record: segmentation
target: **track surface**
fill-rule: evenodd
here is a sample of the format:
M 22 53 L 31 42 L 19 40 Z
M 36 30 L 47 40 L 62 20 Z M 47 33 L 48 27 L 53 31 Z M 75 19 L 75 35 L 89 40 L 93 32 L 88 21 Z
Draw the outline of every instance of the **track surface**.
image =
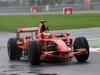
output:
M 63 63 L 42 63 L 41 65 L 37 66 L 31 66 L 27 60 L 28 59 L 22 59 L 19 61 L 10 61 L 7 54 L 7 49 L 6 44 L 7 46 L 7 40 L 11 37 L 15 37 L 15 33 L 1 32 L 0 33 L 0 75 L 51 75 L 49 74 L 54 75 L 99 75 L 100 73 L 100 52 L 91 52 L 90 55 L 89 60 L 87 62 L 83 63 L 78 63 L 74 57 L 73 60 L 69 62 Z M 89 39 L 94 38 L 100 38 L 100 28 L 89 28 L 85 29 L 76 29 L 72 30 L 56 31 L 51 31 L 55 33 L 59 33 L 63 32 L 61 33 L 71 32 L 71 38 L 74 38 L 78 36 L 84 36 Z

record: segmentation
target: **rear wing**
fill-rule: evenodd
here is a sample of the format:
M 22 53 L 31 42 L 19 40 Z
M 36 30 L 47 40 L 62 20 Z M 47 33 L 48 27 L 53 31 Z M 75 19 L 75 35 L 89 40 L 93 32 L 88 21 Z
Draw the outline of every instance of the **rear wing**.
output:
M 38 27 L 30 27 L 28 28 L 19 28 L 18 27 L 17 32 L 21 33 L 19 32 L 29 32 L 38 31 Z

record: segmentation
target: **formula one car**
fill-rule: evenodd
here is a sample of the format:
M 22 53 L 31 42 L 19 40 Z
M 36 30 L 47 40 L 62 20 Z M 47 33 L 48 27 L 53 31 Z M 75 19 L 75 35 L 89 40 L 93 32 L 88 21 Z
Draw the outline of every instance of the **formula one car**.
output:
M 45 20 L 41 20 L 38 22 L 42 23 L 38 26 L 40 27 L 37 27 L 21 28 L 17 29 L 16 33 L 16 37 L 14 38 L 10 38 L 8 41 L 7 45 L 8 51 L 8 55 L 11 61 L 12 60 L 18 60 L 22 57 L 28 58 L 29 61 L 31 65 L 38 65 L 42 63 L 44 61 L 48 61 L 65 62 L 70 61 L 75 55 L 75 59 L 76 58 L 78 62 L 84 62 L 88 59 L 89 55 L 89 46 L 87 41 L 85 37 L 78 37 L 74 40 L 69 38 L 70 33 L 60 34 L 54 34 L 49 32 L 48 26 L 47 26 L 43 23 L 48 21 Z M 20 35 L 24 33 L 24 32 L 28 32 L 32 35 L 24 36 Z M 34 35 L 35 32 L 35 37 Z

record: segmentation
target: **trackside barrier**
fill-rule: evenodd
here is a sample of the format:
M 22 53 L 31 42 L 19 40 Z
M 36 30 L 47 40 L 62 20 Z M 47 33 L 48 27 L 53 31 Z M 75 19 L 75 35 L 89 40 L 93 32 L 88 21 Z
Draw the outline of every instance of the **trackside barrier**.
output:
M 72 8 L 70 7 L 66 7 L 68 8 L 63 8 L 63 14 L 72 14 Z
M 31 8 L 31 12 L 37 12 L 38 8 Z

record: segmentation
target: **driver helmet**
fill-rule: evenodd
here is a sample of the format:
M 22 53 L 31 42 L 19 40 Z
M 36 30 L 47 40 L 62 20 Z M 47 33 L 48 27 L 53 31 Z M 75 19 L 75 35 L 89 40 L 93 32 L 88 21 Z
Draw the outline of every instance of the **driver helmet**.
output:
M 42 38 L 48 39 L 51 38 L 51 34 L 48 32 L 43 32 L 42 34 Z

